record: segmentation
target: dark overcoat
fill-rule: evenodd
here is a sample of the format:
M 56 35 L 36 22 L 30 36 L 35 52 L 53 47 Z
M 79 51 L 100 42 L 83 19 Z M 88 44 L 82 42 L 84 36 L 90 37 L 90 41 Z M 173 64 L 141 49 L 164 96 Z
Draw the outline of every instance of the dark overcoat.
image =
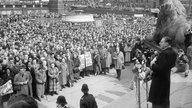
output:
M 80 108 L 98 108 L 95 98 L 92 94 L 85 94 L 81 97 L 80 102 Z
M 153 70 L 152 79 L 149 95 L 149 101 L 153 103 L 154 104 L 160 105 L 164 104 L 165 105 L 169 105 L 170 89 L 170 72 L 172 67 L 174 67 L 177 57 L 177 53 L 172 49 L 174 48 L 169 47 L 161 52 L 157 58 L 156 62 L 152 66 L 152 72 Z

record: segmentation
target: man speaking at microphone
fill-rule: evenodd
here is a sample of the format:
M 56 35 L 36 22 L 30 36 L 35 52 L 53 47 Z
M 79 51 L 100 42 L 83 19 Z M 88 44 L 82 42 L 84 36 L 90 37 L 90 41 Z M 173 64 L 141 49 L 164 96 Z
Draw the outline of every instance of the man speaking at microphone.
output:
M 152 103 L 152 108 L 170 108 L 170 76 L 171 68 L 175 66 L 176 58 L 177 58 L 177 54 L 171 46 L 172 43 L 171 38 L 167 37 L 163 37 L 160 42 L 160 47 L 162 50 L 158 57 L 153 59 L 151 62 L 151 68 L 153 72 L 152 73 L 152 80 L 149 95 L 148 101 Z

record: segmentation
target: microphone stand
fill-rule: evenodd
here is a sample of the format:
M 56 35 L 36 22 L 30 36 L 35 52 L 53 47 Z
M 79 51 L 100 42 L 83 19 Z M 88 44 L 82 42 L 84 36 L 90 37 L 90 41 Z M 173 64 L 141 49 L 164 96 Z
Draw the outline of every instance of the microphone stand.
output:
M 141 108 L 141 99 L 140 86 L 140 81 L 141 79 L 144 80 L 145 84 L 146 82 L 146 99 L 148 99 L 148 94 L 149 94 L 148 90 L 149 92 L 148 87 L 148 81 L 145 81 L 145 77 L 144 79 L 142 78 L 140 78 L 139 73 L 140 73 L 138 68 L 138 72 L 136 74 L 137 81 L 136 82 L 136 87 L 137 101 L 137 108 Z M 147 103 L 147 108 L 149 107 L 148 102 Z M 141 71 L 142 71 L 142 70 L 141 69 Z
M 137 102 L 138 108 L 141 108 L 141 104 L 140 91 L 140 83 L 139 72 L 137 72 L 136 76 L 137 76 L 136 89 L 137 98 Z
M 146 97 L 148 100 L 148 93 L 149 95 L 148 86 L 148 81 L 144 82 L 146 83 Z M 148 101 L 147 104 L 147 108 L 150 107 L 148 105 Z

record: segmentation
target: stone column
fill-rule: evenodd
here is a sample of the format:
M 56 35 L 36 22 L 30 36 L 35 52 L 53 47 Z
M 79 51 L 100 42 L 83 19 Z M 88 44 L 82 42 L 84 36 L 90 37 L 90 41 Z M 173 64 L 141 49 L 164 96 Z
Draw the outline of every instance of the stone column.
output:
M 52 12 L 60 13 L 64 13 L 65 10 L 63 0 L 50 0 L 49 3 L 49 11 Z

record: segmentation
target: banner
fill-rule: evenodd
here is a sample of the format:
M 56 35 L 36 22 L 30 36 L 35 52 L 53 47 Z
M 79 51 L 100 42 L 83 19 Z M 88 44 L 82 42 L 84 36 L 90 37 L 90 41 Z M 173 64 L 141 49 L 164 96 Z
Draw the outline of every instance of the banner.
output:
M 85 52 L 85 55 L 86 67 L 91 66 L 92 66 L 92 57 L 90 52 Z
M 62 15 L 62 20 L 68 22 L 93 22 L 94 20 L 93 15 L 91 14 L 80 14 L 76 15 Z
M 4 15 L 9 15 L 13 12 L 9 10 L 7 11 L 1 11 L 1 14 Z
M 80 70 L 81 70 L 85 68 L 85 55 L 83 54 L 84 55 L 79 55 L 80 63 L 80 68 L 79 66 Z
M 21 15 L 22 14 L 22 10 L 14 10 L 14 12 L 13 10 L 14 14 L 18 14 Z
M 90 52 L 85 52 L 85 54 L 79 55 L 80 62 L 81 64 L 79 68 L 80 68 L 80 70 L 84 69 L 85 67 L 92 66 L 93 65 L 92 61 L 92 57 Z
M 143 14 L 134 14 L 134 17 L 143 17 Z
M 41 10 L 41 12 L 45 14 L 45 13 L 49 13 L 49 10 Z
M 0 96 L 2 96 L 8 94 L 13 93 L 13 89 L 11 80 L 8 81 L 8 82 L 1 86 L 0 87 Z

